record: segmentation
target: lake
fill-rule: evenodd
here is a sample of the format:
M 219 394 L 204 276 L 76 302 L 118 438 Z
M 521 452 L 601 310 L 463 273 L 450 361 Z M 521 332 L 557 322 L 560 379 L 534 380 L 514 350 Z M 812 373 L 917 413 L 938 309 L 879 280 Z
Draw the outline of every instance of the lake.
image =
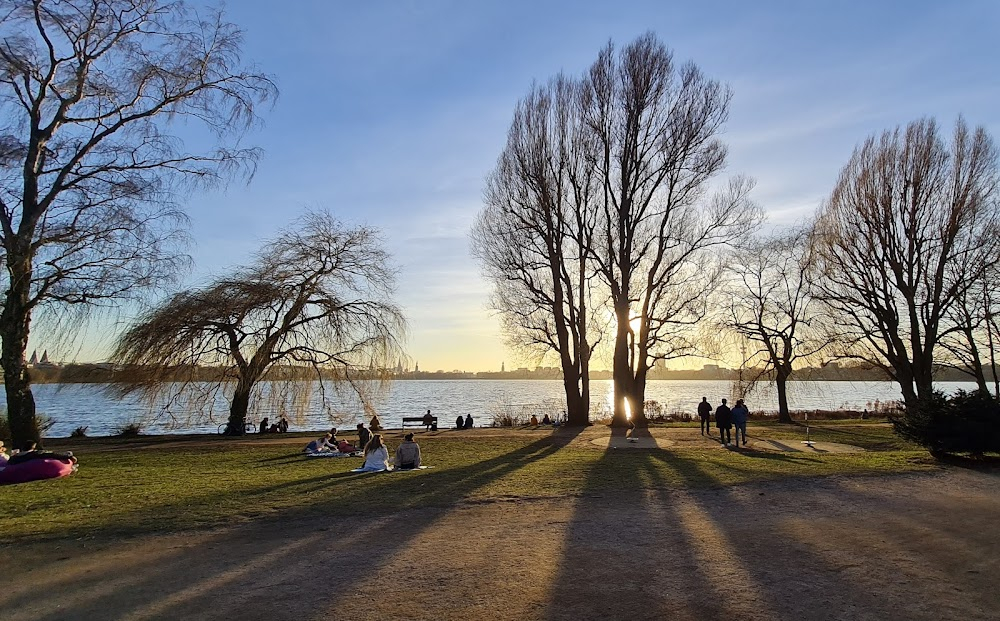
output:
M 399 428 L 403 416 L 420 416 L 430 408 L 442 427 L 452 426 L 456 417 L 471 413 L 478 425 L 490 425 L 495 415 L 509 413 L 524 416 L 562 413 L 565 407 L 561 380 L 406 380 L 394 382 L 373 404 L 385 427 Z M 89 436 L 111 435 L 125 422 L 140 421 L 146 433 L 215 433 L 227 417 L 228 405 L 221 395 L 210 401 L 210 407 L 194 414 L 190 405 L 182 401 L 147 403 L 133 396 L 119 400 L 108 395 L 104 384 L 41 384 L 33 387 L 38 412 L 56 421 L 46 436 L 64 437 L 79 426 L 87 426 Z M 789 406 L 794 410 L 833 409 L 872 409 L 875 402 L 899 400 L 899 389 L 892 382 L 802 382 L 789 383 Z M 253 421 L 267 415 L 273 420 L 284 411 L 288 413 L 292 430 L 320 430 L 334 425 L 352 430 L 358 421 L 368 421 L 357 398 L 327 394 L 330 410 L 324 410 L 317 390 L 296 409 L 279 399 L 266 399 L 250 407 Z M 722 397 L 733 399 L 733 384 L 727 380 L 655 380 L 648 383 L 646 399 L 659 402 L 666 412 L 684 411 L 692 413 L 703 395 L 716 405 Z M 612 407 L 611 380 L 597 380 L 592 383 L 592 416 L 608 415 Z M 773 385 L 763 385 L 746 400 L 751 411 L 778 409 Z M 975 389 L 975 383 L 943 382 L 937 386 L 947 392 Z M 5 406 L 5 396 L 0 391 L 0 406 Z

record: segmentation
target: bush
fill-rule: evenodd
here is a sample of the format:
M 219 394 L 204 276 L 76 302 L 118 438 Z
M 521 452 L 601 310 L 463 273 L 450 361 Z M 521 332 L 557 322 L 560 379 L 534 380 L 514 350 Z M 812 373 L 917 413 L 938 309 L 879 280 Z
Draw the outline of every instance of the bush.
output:
M 121 424 L 115 428 L 115 435 L 124 438 L 136 437 L 142 434 L 143 428 L 144 426 L 142 422 L 136 421 L 132 421 Z
M 56 421 L 42 414 L 36 414 L 35 421 L 36 434 L 39 438 L 42 437 L 55 425 Z M 7 443 L 12 442 L 12 435 L 6 410 L 0 410 L 0 439 Z
M 921 400 L 913 407 L 905 409 L 901 415 L 890 417 L 895 432 L 902 437 L 928 448 L 935 455 L 967 453 L 978 455 L 989 452 L 995 453 L 1000 452 L 1000 404 L 992 396 L 978 392 L 959 391 L 950 398 L 937 391 L 931 397 Z
M 89 428 L 88 426 L 79 426 L 70 433 L 70 438 L 83 438 L 87 436 L 87 432 Z

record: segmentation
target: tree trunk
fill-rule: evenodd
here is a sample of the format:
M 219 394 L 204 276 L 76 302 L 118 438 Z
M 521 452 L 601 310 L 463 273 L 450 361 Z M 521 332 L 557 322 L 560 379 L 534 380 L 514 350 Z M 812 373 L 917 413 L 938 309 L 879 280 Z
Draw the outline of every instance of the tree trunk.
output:
M 255 381 L 241 377 L 237 384 L 231 403 L 230 412 L 225 434 L 235 436 L 244 435 L 251 392 Z
M 649 424 L 644 412 L 646 379 L 648 372 L 648 368 L 645 362 L 645 348 L 639 348 L 641 358 L 637 365 L 638 368 L 635 374 L 631 392 L 632 416 L 631 421 L 637 427 L 646 428 Z
M 631 351 L 629 317 L 629 307 L 625 304 L 623 308 L 616 308 L 617 328 L 615 347 L 613 358 L 613 382 L 614 398 L 613 413 L 611 425 L 615 427 L 627 427 L 629 423 L 625 405 L 627 399 L 634 412 L 633 389 L 634 377 L 629 355 Z
M 779 371 L 776 375 L 776 385 L 779 409 L 779 422 L 784 423 L 792 423 L 793 421 L 790 415 L 787 396 L 787 381 L 788 375 Z
M 10 287 L 6 294 L 0 322 L 0 338 L 2 342 L 0 349 L 0 363 L 3 367 L 7 405 L 7 413 L 13 442 L 15 447 L 26 441 L 39 441 L 39 431 L 36 419 L 36 407 L 31 389 L 30 378 L 25 359 L 28 343 L 30 320 L 29 300 L 31 276 L 30 260 L 19 260 L 8 256 L 8 269 L 10 280 Z

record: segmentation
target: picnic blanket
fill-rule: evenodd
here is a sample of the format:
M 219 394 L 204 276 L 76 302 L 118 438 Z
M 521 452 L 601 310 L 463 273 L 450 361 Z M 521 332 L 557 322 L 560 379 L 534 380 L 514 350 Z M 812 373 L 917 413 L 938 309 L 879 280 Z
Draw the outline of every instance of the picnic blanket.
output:
M 390 469 L 384 470 L 373 470 L 362 468 L 357 468 L 350 471 L 352 472 L 358 473 L 375 472 L 411 472 L 431 468 L 434 466 L 425 466 L 423 465 L 416 468 L 403 469 L 397 468 Z
M 321 452 L 306 453 L 304 457 L 311 458 L 343 457 L 359 456 L 359 453 L 347 453 L 327 451 L 319 451 Z

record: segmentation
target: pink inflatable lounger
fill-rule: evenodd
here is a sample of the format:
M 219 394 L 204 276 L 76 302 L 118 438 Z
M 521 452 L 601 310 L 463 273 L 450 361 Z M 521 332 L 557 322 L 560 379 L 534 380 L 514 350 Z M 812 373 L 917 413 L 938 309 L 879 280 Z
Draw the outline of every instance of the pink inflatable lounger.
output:
M 73 464 L 54 459 L 34 459 L 23 463 L 7 466 L 0 471 L 0 484 L 14 484 L 46 479 L 63 477 L 71 474 L 74 470 Z

